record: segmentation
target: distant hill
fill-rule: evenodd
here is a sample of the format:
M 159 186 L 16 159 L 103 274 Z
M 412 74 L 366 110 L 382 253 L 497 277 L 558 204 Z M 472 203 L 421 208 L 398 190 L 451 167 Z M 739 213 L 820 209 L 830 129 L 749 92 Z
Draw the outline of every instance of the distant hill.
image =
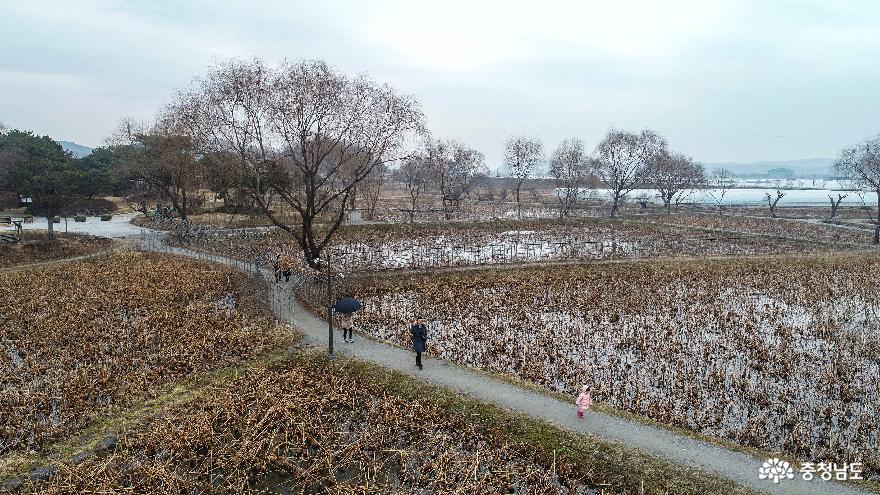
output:
M 58 141 L 64 150 L 70 152 L 73 156 L 77 158 L 81 158 L 90 154 L 93 150 L 92 148 L 75 143 L 67 141 Z
M 835 159 L 827 158 L 813 158 L 811 159 L 801 159 L 778 161 L 760 161 L 748 163 L 729 162 L 709 163 L 704 163 L 707 173 L 717 168 L 726 168 L 742 178 L 761 176 L 767 176 L 772 169 L 789 169 L 793 174 L 793 178 L 816 178 L 833 176 L 832 165 Z

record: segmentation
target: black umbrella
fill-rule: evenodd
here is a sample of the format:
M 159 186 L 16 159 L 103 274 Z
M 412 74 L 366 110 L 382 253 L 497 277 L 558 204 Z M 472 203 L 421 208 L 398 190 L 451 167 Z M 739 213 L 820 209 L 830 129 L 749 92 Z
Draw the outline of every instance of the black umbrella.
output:
M 346 297 L 337 301 L 334 308 L 337 313 L 345 314 L 349 314 L 353 313 L 357 311 L 362 307 L 360 302 L 355 299 L 351 297 Z

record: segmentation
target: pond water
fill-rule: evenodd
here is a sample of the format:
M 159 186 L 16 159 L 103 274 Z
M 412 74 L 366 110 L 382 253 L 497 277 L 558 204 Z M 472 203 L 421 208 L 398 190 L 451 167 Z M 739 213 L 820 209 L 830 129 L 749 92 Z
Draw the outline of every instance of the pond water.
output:
M 778 203 L 778 207 L 803 206 L 830 206 L 829 196 L 837 200 L 839 194 L 846 195 L 840 206 L 861 206 L 863 202 L 870 206 L 877 206 L 877 195 L 873 191 L 860 196 L 857 191 L 826 188 L 808 189 L 780 189 L 785 195 Z M 767 205 L 767 193 L 775 200 L 777 188 L 759 187 L 742 187 L 727 190 L 723 197 L 722 204 L 730 206 Z M 684 192 L 686 199 L 682 202 L 709 205 L 717 205 L 715 198 L 720 197 L 721 191 L 710 189 L 695 189 Z M 635 189 L 627 195 L 627 201 L 633 201 L 639 198 L 644 198 L 653 203 L 662 204 L 658 191 L 654 189 Z M 581 191 L 585 198 L 610 199 L 611 195 L 609 189 L 585 189 Z

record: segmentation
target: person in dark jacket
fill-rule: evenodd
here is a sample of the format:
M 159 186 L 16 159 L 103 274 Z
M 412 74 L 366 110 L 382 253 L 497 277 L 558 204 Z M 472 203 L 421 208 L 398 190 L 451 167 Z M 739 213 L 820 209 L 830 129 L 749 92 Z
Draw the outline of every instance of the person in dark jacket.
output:
M 422 319 L 418 319 L 411 328 L 412 341 L 413 349 L 416 353 L 416 364 L 420 370 L 424 368 L 421 361 L 421 354 L 426 350 L 427 338 L 427 329 Z
M 283 270 L 281 264 L 281 254 L 276 254 L 275 260 L 273 264 L 276 282 L 280 283 L 282 276 L 282 272 Z

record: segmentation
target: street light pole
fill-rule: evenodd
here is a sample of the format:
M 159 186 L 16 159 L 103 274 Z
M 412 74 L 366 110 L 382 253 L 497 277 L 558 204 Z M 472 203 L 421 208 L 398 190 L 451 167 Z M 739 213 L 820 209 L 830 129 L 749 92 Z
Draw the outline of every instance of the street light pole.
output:
M 332 314 L 333 306 L 332 283 L 332 279 L 330 257 L 330 252 L 328 248 L 326 255 L 327 285 L 327 308 L 328 330 L 329 347 L 328 354 L 328 358 L 334 358 L 334 350 L 333 346 L 334 342 L 333 333 L 333 325 Z

